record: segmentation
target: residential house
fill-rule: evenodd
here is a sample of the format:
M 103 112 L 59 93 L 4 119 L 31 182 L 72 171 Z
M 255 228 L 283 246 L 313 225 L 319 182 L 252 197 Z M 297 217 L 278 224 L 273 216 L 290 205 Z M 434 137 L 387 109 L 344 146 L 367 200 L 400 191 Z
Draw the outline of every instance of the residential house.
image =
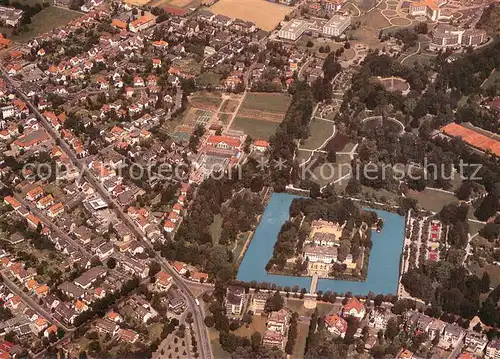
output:
M 157 273 L 156 278 L 155 285 L 158 290 L 163 291 L 167 291 L 171 286 L 173 281 L 172 276 L 167 273 L 163 271 L 159 271 L 161 272 Z
M 344 338 L 347 331 L 348 325 L 347 321 L 338 315 L 336 314 L 331 314 L 333 315 L 328 315 L 324 317 L 325 324 L 328 331 L 334 335 L 339 337 Z
M 240 317 L 243 315 L 243 311 L 246 303 L 246 297 L 245 288 L 238 286 L 228 286 L 227 293 L 225 301 L 226 309 L 228 316 L 233 317 Z
M 365 307 L 357 298 L 353 297 L 348 299 L 347 303 L 344 305 L 343 310 L 343 316 L 350 316 L 359 320 L 363 319 L 366 313 Z
M 111 334 L 111 336 L 115 336 L 118 333 L 119 327 L 116 323 L 111 321 L 108 319 L 98 319 L 95 325 L 97 331 L 98 331 L 105 334 Z

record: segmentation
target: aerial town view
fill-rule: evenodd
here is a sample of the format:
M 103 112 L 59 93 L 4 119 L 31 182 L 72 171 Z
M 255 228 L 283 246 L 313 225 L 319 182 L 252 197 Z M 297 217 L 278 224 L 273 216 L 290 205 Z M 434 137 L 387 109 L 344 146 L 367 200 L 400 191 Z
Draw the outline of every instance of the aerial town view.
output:
M 500 2 L 493 0 L 1 0 L 0 15 L 0 358 L 307 359 L 325 358 L 338 359 L 500 359 Z

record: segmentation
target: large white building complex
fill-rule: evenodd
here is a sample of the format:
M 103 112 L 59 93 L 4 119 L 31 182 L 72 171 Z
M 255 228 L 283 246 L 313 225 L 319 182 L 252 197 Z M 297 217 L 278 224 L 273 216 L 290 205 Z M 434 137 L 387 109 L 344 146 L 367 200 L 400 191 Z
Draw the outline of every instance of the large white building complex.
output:
M 334 37 L 339 36 L 350 26 L 351 22 L 351 16 L 334 15 L 323 27 L 323 34 L 326 36 L 332 36 Z
M 449 49 L 457 49 L 463 47 L 475 47 L 486 41 L 487 37 L 486 31 L 481 29 L 465 29 L 446 24 L 440 24 L 431 32 L 431 41 L 428 48 L 432 51 L 436 51 Z
M 280 38 L 294 41 L 297 40 L 308 27 L 308 22 L 304 20 L 294 19 L 287 23 L 279 30 L 278 35 Z

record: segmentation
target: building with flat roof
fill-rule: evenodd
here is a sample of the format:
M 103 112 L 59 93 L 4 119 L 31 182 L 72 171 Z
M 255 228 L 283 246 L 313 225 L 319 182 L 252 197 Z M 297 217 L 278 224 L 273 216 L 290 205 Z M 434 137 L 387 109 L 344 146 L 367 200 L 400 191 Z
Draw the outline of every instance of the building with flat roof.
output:
M 331 36 L 335 37 L 339 36 L 350 26 L 351 22 L 351 16 L 334 15 L 323 27 L 323 34 L 326 36 Z
M 23 14 L 23 10 L 18 9 L 10 7 L 0 6 L 0 22 L 1 22 L 7 26 L 16 27 L 20 22 L 22 18 Z
M 297 19 L 293 19 L 287 23 L 280 29 L 278 33 L 278 37 L 288 40 L 296 41 L 303 33 L 303 32 L 307 30 L 308 26 L 307 21 Z

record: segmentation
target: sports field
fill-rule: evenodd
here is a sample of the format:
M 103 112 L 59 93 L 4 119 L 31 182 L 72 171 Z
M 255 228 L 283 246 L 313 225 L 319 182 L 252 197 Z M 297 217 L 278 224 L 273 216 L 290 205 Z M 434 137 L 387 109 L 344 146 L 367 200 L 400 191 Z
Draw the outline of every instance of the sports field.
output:
M 207 9 L 216 14 L 221 14 L 233 18 L 237 18 L 255 23 L 257 27 L 267 31 L 273 30 L 284 18 L 288 14 L 294 9 L 291 7 L 274 3 L 264 0 L 221 0 Z
M 231 125 L 231 129 L 242 131 L 256 139 L 267 139 L 274 133 L 284 117 L 291 100 L 289 95 L 282 93 L 249 93 L 246 96 L 236 116 Z
M 282 93 L 250 93 L 247 94 L 238 114 L 245 112 L 258 111 L 258 112 L 274 114 L 281 115 L 285 114 L 290 104 L 291 100 L 290 96 L 286 94 Z M 281 122 L 282 118 L 278 121 Z
M 231 126 L 231 130 L 241 131 L 250 136 L 254 139 L 267 139 L 276 132 L 280 122 L 265 121 L 261 120 L 256 120 L 252 118 L 236 117 L 233 121 Z

